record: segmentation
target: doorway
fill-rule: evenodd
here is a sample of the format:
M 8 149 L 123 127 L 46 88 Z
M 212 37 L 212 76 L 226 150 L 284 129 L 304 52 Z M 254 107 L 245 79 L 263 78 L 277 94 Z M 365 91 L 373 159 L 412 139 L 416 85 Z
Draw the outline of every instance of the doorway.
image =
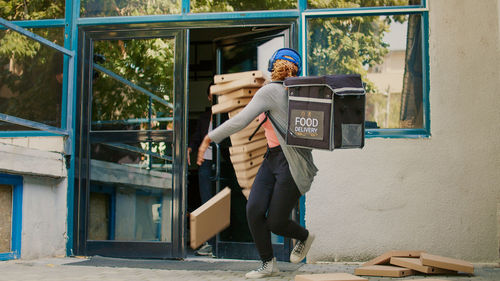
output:
M 261 70 L 269 77 L 267 70 L 268 60 L 276 49 L 290 46 L 292 41 L 291 26 L 254 26 L 250 27 L 196 29 L 190 30 L 189 104 L 189 136 L 193 136 L 196 125 L 199 116 L 206 116 L 205 112 L 213 103 L 207 99 L 209 85 L 216 74 L 241 72 L 255 70 Z M 219 258 L 252 259 L 260 259 L 248 227 L 246 216 L 246 199 L 237 181 L 229 155 L 230 140 L 228 138 L 218 145 L 213 147 L 214 164 L 212 169 L 213 181 L 213 190 L 218 191 L 227 186 L 231 188 L 231 225 L 217 236 L 213 250 L 214 255 Z M 188 170 L 188 212 L 194 211 L 201 204 L 196 164 L 191 163 Z M 291 241 L 282 237 L 273 235 L 272 239 L 274 252 L 278 260 L 288 261 L 291 248 Z M 227 114 L 216 114 L 213 121 L 216 126 L 228 119 Z M 191 155 L 191 159 L 195 159 L 197 154 L 195 149 Z M 298 218 L 298 214 L 294 213 L 294 218 Z M 192 250 L 187 252 L 192 255 Z
M 75 246 L 77 254 L 89 256 L 97 255 L 132 258 L 180 258 L 184 256 L 183 248 L 184 224 L 181 218 L 185 217 L 182 193 L 185 183 L 183 142 L 186 128 L 185 93 L 186 86 L 184 54 L 187 34 L 186 30 L 129 28 L 118 28 L 94 29 L 81 29 L 80 80 L 81 86 L 77 126 L 76 161 L 77 165 L 75 181 L 76 229 Z

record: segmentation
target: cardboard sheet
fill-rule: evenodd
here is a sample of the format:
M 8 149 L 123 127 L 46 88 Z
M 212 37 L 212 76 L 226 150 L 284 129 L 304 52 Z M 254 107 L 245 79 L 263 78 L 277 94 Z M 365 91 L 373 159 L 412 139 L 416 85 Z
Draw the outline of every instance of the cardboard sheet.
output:
M 436 267 L 439 268 L 468 273 L 474 274 L 474 266 L 470 263 L 466 261 L 445 257 L 424 253 L 419 257 L 423 265 Z
M 231 161 L 233 164 L 245 161 L 256 158 L 257 157 L 262 157 L 265 153 L 267 151 L 267 147 L 263 147 L 259 149 L 257 149 L 257 150 L 245 153 L 232 154 L 230 155 Z
M 260 139 L 262 140 L 253 141 L 249 143 L 243 145 L 233 146 L 229 148 L 231 155 L 248 152 L 254 151 L 263 147 L 267 147 L 267 139 Z
M 204 204 L 194 211 L 190 213 L 190 245 L 192 249 L 196 249 L 205 242 L 230 225 L 230 203 L 231 193 L 230 189 L 227 187 L 221 191 Z
M 296 275 L 295 277 L 295 281 L 368 281 L 368 279 L 346 273 L 329 273 L 325 274 L 316 274 Z
M 233 146 L 237 146 L 244 145 L 249 143 L 248 136 L 249 138 L 250 134 L 246 137 L 241 137 L 241 135 L 236 136 L 232 135 L 230 136 L 231 142 L 231 143 Z M 251 141 L 253 142 L 256 141 L 260 140 L 265 139 L 265 134 L 263 130 L 264 129 L 260 129 L 254 136 Z
M 399 267 L 387 265 L 369 265 L 371 266 L 366 266 L 360 267 L 355 269 L 355 274 L 358 275 L 374 276 L 387 277 L 402 277 L 412 275 L 414 274 L 414 271 L 410 269 Z
M 264 77 L 262 71 L 256 70 L 253 71 L 241 72 L 229 74 L 214 75 L 214 83 L 217 84 L 225 83 L 246 78 L 262 78 Z
M 217 99 L 218 103 L 223 103 L 229 100 L 240 98 L 252 98 L 259 88 L 242 88 L 244 89 L 239 89 L 235 91 L 227 93 L 223 95 L 219 95 Z
M 425 253 L 422 251 L 418 251 L 398 250 L 392 250 L 394 251 L 389 251 L 365 263 L 361 266 L 376 265 L 389 264 L 391 257 L 411 257 L 416 258 L 420 257 L 421 253 Z
M 265 82 L 265 79 L 259 78 L 244 78 L 242 79 L 236 80 L 226 83 L 219 84 L 213 85 L 210 88 L 210 93 L 216 95 L 220 95 L 235 91 L 236 90 L 243 88 L 259 88 L 263 86 Z
M 416 271 L 428 274 L 455 274 L 458 272 L 429 266 L 424 266 L 419 258 L 410 258 L 392 257 L 390 260 L 390 264 L 415 270 Z
M 264 159 L 265 158 L 259 157 L 258 157 L 251 160 L 233 164 L 233 168 L 236 170 L 248 170 L 261 165 Z
M 216 104 L 212 106 L 212 114 L 225 113 L 231 111 L 236 108 L 243 107 L 247 105 L 250 102 L 251 98 L 238 98 L 240 99 L 236 99 L 228 101 L 224 103 L 222 103 Z
M 235 168 L 236 177 L 239 179 L 248 179 L 256 176 L 257 173 L 259 168 L 260 168 L 260 165 L 254 167 L 252 167 L 254 168 L 238 170 Z

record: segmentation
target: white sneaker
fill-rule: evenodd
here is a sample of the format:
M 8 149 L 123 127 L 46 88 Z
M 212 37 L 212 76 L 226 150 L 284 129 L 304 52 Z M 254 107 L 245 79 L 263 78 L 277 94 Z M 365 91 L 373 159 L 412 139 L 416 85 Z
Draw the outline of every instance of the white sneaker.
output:
M 257 269 L 249 272 L 244 276 L 247 278 L 254 279 L 268 277 L 273 275 L 276 273 L 280 272 L 277 266 L 276 258 L 273 258 L 273 259 L 267 262 L 262 262 L 262 266 Z
M 196 251 L 195 250 L 195 255 L 202 256 L 212 256 L 213 258 L 212 247 L 212 246 L 207 243 L 205 243 L 201 248 Z
M 297 243 L 292 251 L 291 255 L 290 256 L 290 262 L 294 263 L 298 263 L 302 261 L 306 256 L 315 238 L 315 236 L 313 233 L 309 232 L 309 234 L 305 242 L 299 241 Z

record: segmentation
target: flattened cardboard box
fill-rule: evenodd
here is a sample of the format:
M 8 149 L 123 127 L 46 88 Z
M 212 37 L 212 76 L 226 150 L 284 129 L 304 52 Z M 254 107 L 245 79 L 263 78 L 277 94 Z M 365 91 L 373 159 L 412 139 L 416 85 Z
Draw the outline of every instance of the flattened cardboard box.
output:
M 225 83 L 230 82 L 235 80 L 239 80 L 245 78 L 262 78 L 264 77 L 262 71 L 256 70 L 252 71 L 240 72 L 237 73 L 227 74 L 214 75 L 214 83 L 217 84 Z
M 242 79 L 236 80 L 226 83 L 219 84 L 213 85 L 210 88 L 210 93 L 216 95 L 220 95 L 235 91 L 236 90 L 243 88 L 254 88 L 261 87 L 265 84 L 265 79 L 259 78 L 244 78 Z
M 355 274 L 358 275 L 374 276 L 393 277 L 402 277 L 412 275 L 414 274 L 414 271 L 410 269 L 399 267 L 387 265 L 369 265 L 371 266 L 366 266 L 360 267 L 355 269 Z
M 246 106 L 249 102 L 250 102 L 251 98 L 241 98 L 237 99 L 231 100 L 224 102 L 226 103 L 220 103 L 212 106 L 212 114 L 224 113 L 229 112 L 237 108 Z
M 462 272 L 474 274 L 474 266 L 470 263 L 466 261 L 445 257 L 424 253 L 419 257 L 423 265 L 436 267 L 449 270 Z
M 390 264 L 414 270 L 420 272 L 428 274 L 455 274 L 458 272 L 429 266 L 424 266 L 419 258 L 409 258 L 395 257 L 391 257 L 390 262 Z
M 230 225 L 230 205 L 231 191 L 227 186 L 204 204 L 190 214 L 190 245 L 194 250 L 218 233 L 226 228 Z
M 351 274 L 345 273 L 329 273 L 327 274 L 316 274 L 300 275 L 296 275 L 295 277 L 295 281 L 368 281 L 368 279 L 356 276 Z
M 219 95 L 217 99 L 218 103 L 223 103 L 229 100 L 240 98 L 252 98 L 255 94 L 259 88 L 243 88 L 232 92 L 227 93 L 223 95 Z
M 265 139 L 261 139 L 263 140 L 253 141 L 243 145 L 229 147 L 229 150 L 231 154 L 232 155 L 240 153 L 250 152 L 267 146 L 267 140 Z
M 423 251 L 419 251 L 397 250 L 392 250 L 394 251 L 389 251 L 365 263 L 361 266 L 375 265 L 388 264 L 392 256 L 393 257 L 414 257 L 416 258 L 420 257 L 421 253 L 425 253 Z
M 244 153 L 232 154 L 230 156 L 231 162 L 234 163 L 239 163 L 245 161 L 247 161 L 253 159 L 257 157 L 262 157 L 265 153 L 267 151 L 267 147 L 263 147 L 253 151 Z

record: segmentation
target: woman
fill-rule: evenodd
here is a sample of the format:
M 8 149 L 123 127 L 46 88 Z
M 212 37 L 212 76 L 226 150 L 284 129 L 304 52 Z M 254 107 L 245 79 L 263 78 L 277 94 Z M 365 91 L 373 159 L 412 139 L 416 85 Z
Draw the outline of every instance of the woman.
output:
M 310 149 L 287 146 L 282 134 L 274 132 L 286 132 L 288 104 L 287 92 L 282 82 L 285 78 L 300 75 L 301 59 L 299 54 L 291 49 L 283 48 L 276 51 L 269 61 L 272 82 L 258 90 L 248 105 L 237 115 L 209 133 L 202 142 L 199 149 L 197 161 L 199 166 L 203 161 L 203 153 L 212 141 L 219 143 L 225 138 L 243 129 L 258 116 L 261 120 L 265 119 L 264 112 L 268 112 L 269 119 L 263 124 L 268 144 L 268 149 L 263 162 L 255 178 L 246 207 L 249 227 L 262 261 L 261 267 L 246 274 L 246 278 L 261 278 L 270 276 L 279 271 L 272 249 L 271 238 L 271 232 L 283 236 L 297 239 L 298 241 L 290 256 L 290 262 L 297 263 L 304 259 L 314 239 L 314 235 L 294 221 L 289 219 L 291 211 L 297 203 L 301 195 L 309 190 L 317 169 L 313 162 L 312 155 Z

